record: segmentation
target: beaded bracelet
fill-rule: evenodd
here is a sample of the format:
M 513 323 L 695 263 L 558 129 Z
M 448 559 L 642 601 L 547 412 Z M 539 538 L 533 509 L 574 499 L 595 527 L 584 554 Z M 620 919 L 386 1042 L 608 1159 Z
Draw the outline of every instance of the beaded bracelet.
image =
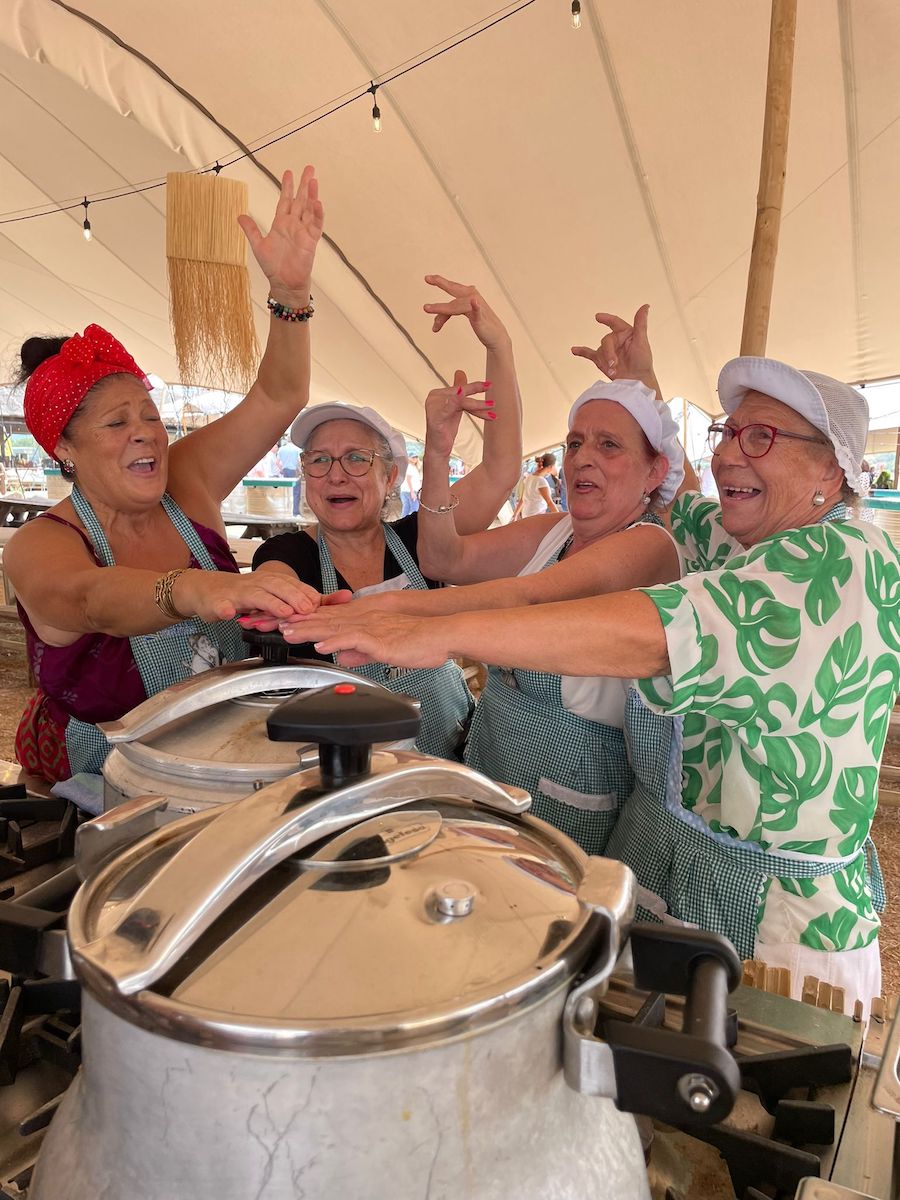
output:
M 178 568 L 165 573 L 157 579 L 154 588 L 154 599 L 157 606 L 165 617 L 170 620 L 177 621 L 185 620 L 186 616 L 175 607 L 172 594 L 174 584 L 178 577 L 190 568 Z
M 292 308 L 277 301 L 270 295 L 267 300 L 267 306 L 272 315 L 276 318 L 291 322 L 304 322 L 309 320 L 315 312 L 312 295 L 307 306 L 300 308 Z
M 421 490 L 418 494 L 419 506 L 429 512 L 440 514 L 448 513 L 454 510 L 459 504 L 459 497 L 454 495 L 451 496 L 449 504 L 436 507 L 427 506 L 421 499 Z

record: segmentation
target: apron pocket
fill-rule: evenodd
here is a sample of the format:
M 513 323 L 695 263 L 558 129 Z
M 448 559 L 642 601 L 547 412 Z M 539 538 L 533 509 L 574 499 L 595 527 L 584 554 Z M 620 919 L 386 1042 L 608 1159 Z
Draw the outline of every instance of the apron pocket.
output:
M 618 801 L 615 793 L 597 794 L 583 793 L 560 785 L 548 778 L 540 778 L 538 782 L 539 789 L 547 796 L 568 807 L 574 808 L 587 812 L 606 812 L 615 810 L 618 806 Z
M 645 910 L 654 918 L 664 924 L 695 928 L 699 927 L 691 922 L 680 919 L 669 913 L 667 903 L 663 897 L 638 884 L 636 891 L 636 902 L 639 907 Z

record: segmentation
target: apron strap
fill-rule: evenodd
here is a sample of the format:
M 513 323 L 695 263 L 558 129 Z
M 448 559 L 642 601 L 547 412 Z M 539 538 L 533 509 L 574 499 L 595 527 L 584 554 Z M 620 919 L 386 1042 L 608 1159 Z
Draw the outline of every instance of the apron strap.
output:
M 208 549 L 203 542 L 194 526 L 171 496 L 165 492 L 161 501 L 164 511 L 197 562 L 205 570 L 213 570 L 217 569 Z M 76 484 L 72 487 L 71 497 L 76 513 L 88 532 L 98 556 L 106 567 L 116 565 L 107 537 L 91 505 Z
M 71 499 L 77 515 L 88 532 L 98 557 L 102 562 L 104 566 L 115 566 L 115 560 L 104 531 L 91 505 L 81 492 L 77 484 L 72 484 Z
M 148 697 L 153 695 L 176 680 L 185 677 L 185 670 L 191 659 L 188 639 L 205 634 L 218 650 L 220 658 L 240 658 L 243 650 L 239 631 L 233 622 L 207 623 L 196 616 L 151 635 L 138 635 L 128 638 L 134 659 Z M 176 502 L 166 493 L 162 499 L 163 509 L 202 570 L 217 571 L 215 563 L 195 528 Z M 115 566 L 115 560 L 106 535 L 90 503 L 75 484 L 72 490 L 73 506 L 89 534 L 98 556 L 105 566 Z
M 392 555 L 408 579 L 408 589 L 427 590 L 427 584 L 419 568 L 418 564 L 396 531 L 388 524 L 382 523 L 387 545 Z
M 218 569 L 210 553 L 193 524 L 180 507 L 169 494 L 165 493 L 162 498 L 162 505 L 173 525 L 188 547 L 193 557 L 203 570 L 214 571 Z
M 386 546 L 407 578 L 409 587 L 418 590 L 426 590 L 427 584 L 415 560 L 397 533 L 388 523 L 381 523 Z M 323 588 L 323 594 L 332 594 L 338 590 L 337 573 L 330 555 L 327 542 L 318 528 L 317 539 Z

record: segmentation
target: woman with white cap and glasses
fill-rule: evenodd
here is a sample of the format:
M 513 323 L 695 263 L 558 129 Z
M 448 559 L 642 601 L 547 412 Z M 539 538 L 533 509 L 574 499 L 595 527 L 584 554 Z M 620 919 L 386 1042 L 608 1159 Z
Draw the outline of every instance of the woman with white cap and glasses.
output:
M 423 614 L 496 604 L 538 602 L 551 595 L 574 558 L 587 560 L 575 576 L 569 570 L 562 583 L 571 595 L 653 583 L 678 577 L 678 554 L 654 507 L 670 504 L 683 477 L 683 455 L 672 416 L 653 391 L 637 381 L 597 382 L 577 399 L 570 410 L 564 462 L 570 512 L 539 515 L 499 528 L 462 537 L 447 516 L 452 504 L 446 464 L 461 415 L 453 396 L 444 397 L 441 417 L 433 415 L 433 433 L 426 441 L 419 533 L 421 569 L 454 585 L 481 583 L 481 587 L 458 587 L 436 594 L 383 597 L 367 606 Z M 510 656 L 505 669 L 492 668 L 474 715 L 466 750 L 466 763 L 495 779 L 527 789 L 534 798 L 533 812 L 575 838 L 589 853 L 602 853 L 619 808 L 633 789 L 622 728 L 627 689 L 620 678 L 576 678 L 553 668 L 535 671 Z M 288 637 L 307 637 L 301 622 Z M 481 582 L 508 576 L 500 585 Z
M 392 523 L 386 519 L 395 490 L 406 475 L 408 462 L 405 438 L 372 409 L 338 402 L 311 407 L 292 425 L 291 438 L 302 450 L 300 462 L 306 489 L 306 500 L 319 522 L 315 533 L 293 532 L 269 539 L 254 555 L 254 572 L 288 574 L 336 600 L 402 590 L 427 590 L 438 586 L 439 574 L 429 578 L 418 562 L 420 509 Z M 437 436 L 433 425 L 451 403 L 458 422 L 463 410 L 486 421 L 482 462 L 451 488 L 442 518 L 463 533 L 488 527 L 514 484 L 521 457 L 521 417 L 511 347 L 503 325 L 475 289 L 438 276 L 427 276 L 426 281 L 449 293 L 451 300 L 424 306 L 433 316 L 436 333 L 452 316 L 464 315 L 487 351 L 487 381 L 468 383 L 464 372 L 457 371 L 453 387 L 435 389 L 426 400 L 426 437 Z M 386 660 L 360 668 L 361 675 L 421 701 L 422 721 L 416 744 L 421 751 L 443 757 L 458 757 L 474 703 L 460 667 L 447 659 L 424 670 L 402 671 Z M 244 625 L 271 629 L 272 621 L 246 619 Z M 317 656 L 308 645 L 302 653 Z
M 883 893 L 869 833 L 877 802 L 878 770 L 900 676 L 900 566 L 894 545 L 880 529 L 855 520 L 847 504 L 856 492 L 869 418 L 863 396 L 839 381 L 762 358 L 738 358 L 723 367 L 718 389 L 726 417 L 710 430 L 720 502 L 687 493 L 673 505 L 672 529 L 692 574 L 671 585 L 503 613 L 500 621 L 472 612 L 426 620 L 391 615 L 351 629 L 341 613 L 314 613 L 309 630 L 324 649 L 366 654 L 400 651 L 402 663 L 427 663 L 432 655 L 463 653 L 495 663 L 518 662 L 533 670 L 612 674 L 636 679 L 625 720 L 636 785 L 606 850 L 632 866 L 654 913 L 727 934 L 742 956 L 790 968 L 795 996 L 807 974 L 841 987 L 865 1004 L 881 990 L 877 934 Z M 621 319 L 600 347 L 606 373 L 653 379 L 649 343 Z

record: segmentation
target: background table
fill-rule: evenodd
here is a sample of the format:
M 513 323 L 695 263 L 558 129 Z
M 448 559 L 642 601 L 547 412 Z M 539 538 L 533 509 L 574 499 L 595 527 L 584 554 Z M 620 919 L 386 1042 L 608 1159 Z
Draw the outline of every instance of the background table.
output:
M 6 494 L 0 494 L 0 528 L 7 527 L 18 527 L 41 512 L 58 502 L 45 497 L 41 498 L 26 498 L 21 496 Z
M 280 533 L 293 531 L 303 528 L 305 524 L 300 517 L 276 514 L 259 515 L 241 511 L 223 509 L 221 515 L 226 526 L 245 526 L 245 538 L 257 537 L 264 539 Z

